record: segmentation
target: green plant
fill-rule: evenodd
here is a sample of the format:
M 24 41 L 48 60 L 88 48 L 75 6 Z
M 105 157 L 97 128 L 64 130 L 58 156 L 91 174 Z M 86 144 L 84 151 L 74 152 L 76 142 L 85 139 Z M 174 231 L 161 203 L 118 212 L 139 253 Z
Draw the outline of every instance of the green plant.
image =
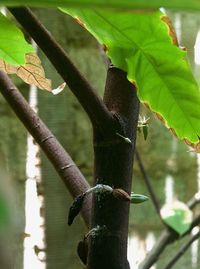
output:
M 90 84 L 79 73 L 67 56 L 29 10 L 25 8 L 10 8 L 11 12 L 23 27 L 38 44 L 50 60 L 77 98 L 87 113 L 93 126 L 94 136 L 95 171 L 94 176 L 95 184 L 107 185 L 123 192 L 130 193 L 132 174 L 132 162 L 135 149 L 135 143 L 138 124 L 139 102 L 138 98 L 148 106 L 175 135 L 199 152 L 200 140 L 200 92 L 187 61 L 186 51 L 178 47 L 175 33 L 168 17 L 156 9 L 162 5 L 162 1 L 153 1 L 149 5 L 144 1 L 109 1 L 109 5 L 103 1 L 62 1 L 31 1 L 32 6 L 62 6 L 61 10 L 76 18 L 86 29 L 92 33 L 103 46 L 113 65 L 108 70 L 104 100 L 97 96 Z M 86 257 L 81 257 L 89 268 L 117 268 L 123 269 L 128 268 L 126 253 L 129 201 L 124 202 L 108 195 L 101 195 L 94 198 L 91 226 L 92 231 L 85 240 L 89 242 L 89 255 L 86 250 L 87 242 L 83 242 Z M 35 138 L 52 162 L 74 197 L 78 197 L 87 192 L 89 186 L 80 172 L 39 119 L 30 112 L 17 91 L 8 91 L 14 88 L 12 84 L 2 72 L 0 78 L 0 86 L 2 93 L 26 127 Z M 2 15 L 0 19 L 0 69 L 7 73 L 15 73 L 26 82 L 47 90 L 52 91 L 51 85 L 45 76 L 39 60 L 30 45 L 26 43 L 21 33 L 10 20 Z M 167 7 L 182 8 L 188 8 L 187 2 L 173 1 L 168 1 Z M 86 223 L 89 224 L 89 215 L 91 207 L 91 200 L 83 208 L 83 215 Z M 19 5 L 30 4 L 26 1 L 3 1 L 2 4 L 9 5 Z M 199 9 L 199 5 L 195 1 L 189 4 L 192 9 Z M 48 142 L 50 138 L 55 140 L 53 145 Z M 41 133 L 34 127 L 41 126 Z M 110 8 L 104 11 L 105 5 Z M 132 7 L 131 12 L 125 12 Z M 3 31 L 6 27 L 9 31 Z

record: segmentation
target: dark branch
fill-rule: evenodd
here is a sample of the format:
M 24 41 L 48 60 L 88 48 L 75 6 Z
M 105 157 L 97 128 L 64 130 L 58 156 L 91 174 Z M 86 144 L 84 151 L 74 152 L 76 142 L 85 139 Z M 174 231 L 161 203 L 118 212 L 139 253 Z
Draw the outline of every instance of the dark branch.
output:
M 174 266 L 176 262 L 183 256 L 186 251 L 191 245 L 195 240 L 199 239 L 200 235 L 200 231 L 199 231 L 194 235 L 193 235 L 187 243 L 180 248 L 180 249 L 176 254 L 169 262 L 164 268 L 165 269 L 169 269 L 173 267 L 173 264 Z
M 89 185 L 80 171 L 74 163 L 71 158 L 46 126 L 38 116 L 31 108 L 27 102 L 6 74 L 0 71 L 0 90 L 2 94 L 26 128 L 40 146 L 47 156 L 64 182 L 72 196 L 75 197 L 84 192 L 89 188 Z M 89 197 L 86 201 L 84 205 L 82 213 L 85 221 L 87 225 L 89 225 L 91 202 Z
M 94 127 L 99 127 L 103 134 L 109 134 L 109 133 L 116 121 L 113 119 L 112 115 L 108 110 L 102 101 L 95 92 L 92 87 L 80 73 L 71 61 L 65 52 L 54 39 L 48 31 L 28 8 L 9 8 L 9 10 L 23 27 L 35 41 L 38 45 L 43 51 L 54 66 L 58 72 L 67 84 L 87 113 Z
M 143 262 L 140 264 L 139 269 L 147 269 L 151 268 L 151 267 L 158 259 L 160 255 L 165 249 L 168 244 L 173 240 L 174 234 L 176 235 L 176 233 L 172 233 L 167 230 L 165 230 L 161 235 L 152 249 L 147 255 Z
M 128 144 L 122 137 L 120 140 L 116 134 L 110 139 L 104 140 L 98 129 L 94 130 L 95 179 L 95 183 L 102 184 L 106 184 L 115 188 L 120 188 L 129 193 L 131 192 L 132 174 L 133 160 L 137 130 L 139 107 L 139 101 L 137 97 L 136 87 L 127 80 L 127 74 L 118 68 L 110 67 L 108 71 L 105 90 L 104 101 L 109 110 L 113 112 L 119 120 L 122 127 L 121 134 L 130 140 Z M 88 261 L 87 268 L 103 269 L 112 268 L 117 269 L 130 268 L 127 259 L 127 247 L 128 225 L 129 203 L 123 202 L 111 196 L 94 197 L 92 220 L 92 228 L 99 226 L 106 227 L 106 232 L 100 236 L 96 236 L 90 237 Z
M 195 217 L 191 224 L 191 226 L 188 232 L 186 232 L 183 236 L 187 235 L 190 231 L 191 233 L 191 230 L 195 227 L 200 224 L 200 213 L 199 215 Z
M 198 192 L 197 192 L 187 204 L 190 209 L 193 209 L 196 205 L 200 203 L 200 191 Z
M 146 185 L 149 192 L 154 206 L 156 211 L 162 221 L 162 219 L 160 215 L 160 206 L 155 193 L 153 188 L 151 184 L 151 181 L 147 173 L 141 158 L 139 153 L 136 148 L 135 153 L 136 159 L 137 161 L 141 172 Z

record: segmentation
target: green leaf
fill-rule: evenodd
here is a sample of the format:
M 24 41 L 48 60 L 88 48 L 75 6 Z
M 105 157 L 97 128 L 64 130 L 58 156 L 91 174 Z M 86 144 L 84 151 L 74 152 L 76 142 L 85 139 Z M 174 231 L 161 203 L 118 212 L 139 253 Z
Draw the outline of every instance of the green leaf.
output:
M 142 127 L 144 139 L 147 140 L 148 132 L 148 124 L 147 124 Z
M 149 198 L 147 196 L 140 194 L 131 193 L 130 198 L 131 198 L 130 202 L 131 200 L 131 203 L 138 204 L 138 203 L 142 203 L 148 200 Z
M 174 203 L 164 205 L 164 206 L 161 210 L 161 214 L 163 221 L 173 229 L 179 234 L 181 235 L 183 234 L 190 228 L 192 220 L 192 212 L 187 206 L 187 205 L 179 201 L 172 202 Z
M 106 46 L 108 55 L 111 59 L 114 65 L 128 73 L 128 79 L 137 85 L 139 99 L 148 105 L 160 118 L 164 119 L 166 126 L 171 129 L 181 139 L 187 140 L 190 143 L 198 143 L 200 135 L 200 92 L 197 83 L 194 78 L 186 58 L 186 52 L 174 45 L 169 33 L 172 33 L 170 28 L 164 21 L 165 16 L 160 12 L 134 13 L 135 12 L 127 13 L 101 12 L 98 10 L 81 10 L 69 9 L 64 11 L 80 20 L 87 29 L 96 37 L 98 41 Z
M 28 6 L 51 7 L 55 7 L 59 6 L 66 7 L 79 7 L 84 8 L 82 7 L 109 8 L 129 9 L 142 8 L 156 8 L 163 7 L 177 9 L 196 10 L 200 10 L 200 2 L 196 0 L 167 0 L 169 1 L 155 0 L 150 1 L 144 0 L 40 0 L 42 1 L 36 0 L 30 0 L 32 1 L 24 0 L 1 0 L 1 5 L 14 6 L 19 6 L 19 5 L 23 6 L 28 5 Z
M 14 23 L 0 13 L 0 59 L 2 59 L 7 62 L 14 65 L 20 65 L 25 64 L 25 54 L 34 51 L 31 45 L 26 42 L 22 33 L 15 25 Z

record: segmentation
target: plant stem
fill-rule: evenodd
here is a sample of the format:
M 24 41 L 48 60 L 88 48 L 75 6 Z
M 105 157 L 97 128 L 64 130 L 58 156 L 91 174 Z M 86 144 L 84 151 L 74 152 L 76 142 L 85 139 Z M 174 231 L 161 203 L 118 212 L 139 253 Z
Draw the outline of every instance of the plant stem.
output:
M 149 269 L 158 259 L 161 254 L 169 244 L 173 243 L 174 241 L 179 239 L 185 236 L 190 233 L 192 229 L 200 223 L 200 214 L 196 216 L 192 222 L 189 230 L 181 236 L 180 236 L 173 230 L 169 228 L 166 228 L 166 229 L 161 235 L 152 249 L 147 255 L 146 257 L 141 264 L 140 263 L 139 269 Z M 198 203 L 194 201 L 198 200 L 193 198 L 197 195 L 195 194 L 188 202 L 187 204 L 190 209 L 194 208 Z
M 151 181 L 147 173 L 141 158 L 139 153 L 136 148 L 135 153 L 136 159 L 137 161 L 141 172 L 146 185 L 151 197 L 152 201 L 157 213 L 161 220 L 163 219 L 161 219 L 160 210 L 160 206 L 155 193 L 151 183 Z
M 190 209 L 194 208 L 196 205 L 200 203 L 200 191 L 198 191 L 192 198 L 190 201 L 189 200 L 187 204 Z
M 191 245 L 195 240 L 199 239 L 200 235 L 200 231 L 199 231 L 194 235 L 193 235 L 187 243 L 180 248 L 180 249 L 176 254 L 163 269 L 169 269 L 173 267 L 173 264 L 174 266 L 176 262 L 183 256 L 186 251 Z
M 126 138 L 127 137 L 132 143 L 127 143 L 123 138 L 119 139 L 119 135 L 113 130 L 113 137 L 103 138 L 98 128 L 94 130 L 95 173 L 95 184 L 106 184 L 115 188 L 121 188 L 130 194 L 131 190 L 133 160 L 137 128 L 139 109 L 139 101 L 136 94 L 136 88 L 126 79 L 126 73 L 114 67 L 108 69 L 104 101 L 109 110 L 118 118 L 121 124 L 121 130 L 116 132 Z M 126 269 L 130 267 L 127 261 L 127 246 L 128 228 L 129 202 L 119 201 L 111 195 L 94 197 L 92 220 L 92 228 L 99 227 L 105 227 L 106 231 L 98 236 L 90 237 L 88 260 L 87 269 L 100 269 L 104 268 L 115 269 Z
M 81 74 L 61 47 L 54 39 L 48 31 L 37 18 L 30 9 L 26 8 L 9 8 L 9 10 L 23 27 L 29 34 L 43 51 L 48 58 L 74 94 L 88 115 L 94 127 L 98 127 L 104 135 L 108 134 L 113 127 L 116 123 L 112 115 L 108 110 L 103 102 L 85 78 Z
M 88 190 L 90 187 L 88 183 L 83 176 L 80 171 L 74 163 L 71 158 L 65 150 L 46 126 L 39 117 L 32 109 L 24 98 L 6 74 L 0 71 L 0 91 L 18 117 L 25 127 L 33 137 L 40 146 L 64 182 L 72 196 L 75 197 L 84 192 Z M 88 196 L 83 207 L 82 214 L 86 224 L 89 226 L 89 222 L 91 210 L 91 198 Z

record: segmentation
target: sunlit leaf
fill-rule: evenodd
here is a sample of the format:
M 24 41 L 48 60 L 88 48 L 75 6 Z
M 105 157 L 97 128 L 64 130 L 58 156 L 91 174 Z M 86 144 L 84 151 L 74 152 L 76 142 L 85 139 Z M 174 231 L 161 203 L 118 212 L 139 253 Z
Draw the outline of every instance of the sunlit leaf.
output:
M 139 98 L 143 102 L 162 119 L 165 124 L 174 134 L 188 143 L 193 143 L 193 147 L 199 143 L 200 131 L 200 92 L 197 83 L 194 78 L 186 58 L 186 52 L 177 47 L 174 43 L 175 39 L 174 33 L 166 17 L 161 12 L 129 13 L 100 12 L 99 10 L 80 10 L 70 9 L 65 11 L 77 19 L 97 38 L 99 42 L 105 45 L 108 55 L 111 59 L 114 65 L 128 73 L 128 79 L 137 85 Z
M 21 31 L 16 27 L 14 23 L 0 13 L 0 58 L 9 63 L 15 65 L 21 65 L 25 63 L 25 54 L 28 53 L 33 52 L 34 50 L 31 45 L 27 43 Z
M 181 235 L 183 234 L 190 228 L 192 220 L 192 212 L 187 206 L 187 205 L 179 201 L 172 202 L 174 203 L 164 205 L 164 206 L 161 210 L 161 214 L 163 221 L 173 229 L 179 234 Z
M 130 9 L 141 8 L 155 8 L 164 7 L 176 9 L 196 10 L 200 10 L 200 2 L 196 0 L 170 0 L 166 1 L 158 0 L 153 0 L 149 1 L 145 0 L 40 0 L 42 1 L 36 0 L 30 0 L 32 1 L 24 0 L 1 0 L 1 5 L 10 5 L 14 6 L 19 5 L 26 6 L 26 5 L 30 6 L 49 7 L 55 7 L 59 6 L 68 7 L 77 7 L 81 8 L 85 7 L 106 8 Z
M 51 91 L 51 81 L 45 77 L 45 74 L 43 69 L 41 65 L 41 62 L 37 54 L 33 53 L 30 53 L 26 54 L 26 61 L 25 65 L 12 65 L 7 63 L 1 59 L 0 60 L 0 69 L 8 74 L 15 74 L 19 77 L 25 82 L 29 84 L 32 84 L 36 86 L 41 89 L 44 89 L 48 91 Z

